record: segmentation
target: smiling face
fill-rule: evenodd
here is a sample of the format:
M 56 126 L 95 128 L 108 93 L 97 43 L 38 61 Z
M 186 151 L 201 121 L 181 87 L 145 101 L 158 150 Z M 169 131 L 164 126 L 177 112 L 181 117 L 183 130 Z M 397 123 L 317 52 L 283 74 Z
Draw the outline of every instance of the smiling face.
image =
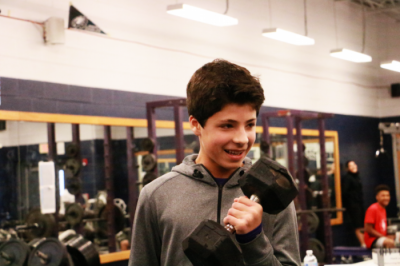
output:
M 191 115 L 190 122 L 193 132 L 199 137 L 200 147 L 200 151 L 195 163 L 202 164 L 211 172 L 214 177 L 221 178 L 228 178 L 237 168 L 242 166 L 244 158 L 250 150 L 255 140 L 256 110 L 250 105 L 246 105 L 228 104 L 220 111 L 208 118 L 203 128 L 197 120 Z
M 385 190 L 381 190 L 376 196 L 376 199 L 379 205 L 380 205 L 384 208 L 385 208 L 389 205 L 390 201 L 390 192 Z
M 348 164 L 348 171 L 355 174 L 356 173 L 358 172 L 358 168 L 357 164 L 353 161 L 350 161 Z

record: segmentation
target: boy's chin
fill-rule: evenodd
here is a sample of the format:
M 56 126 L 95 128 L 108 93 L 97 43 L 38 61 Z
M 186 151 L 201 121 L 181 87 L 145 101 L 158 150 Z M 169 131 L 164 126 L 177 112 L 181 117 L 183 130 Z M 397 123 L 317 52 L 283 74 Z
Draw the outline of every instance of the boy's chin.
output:
M 233 162 L 225 162 L 220 164 L 221 166 L 227 170 L 235 170 L 243 165 L 243 160 L 239 160 L 241 161 Z
M 380 205 L 384 207 L 386 207 L 390 204 L 387 202 L 380 202 Z

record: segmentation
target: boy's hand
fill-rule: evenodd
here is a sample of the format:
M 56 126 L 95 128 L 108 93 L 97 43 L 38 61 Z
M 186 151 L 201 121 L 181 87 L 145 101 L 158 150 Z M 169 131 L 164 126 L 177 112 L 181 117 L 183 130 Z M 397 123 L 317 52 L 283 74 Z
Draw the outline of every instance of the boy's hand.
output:
M 263 209 L 261 205 L 257 203 L 252 201 L 244 196 L 239 197 L 241 198 L 235 198 L 234 202 L 228 212 L 227 216 L 223 220 L 225 225 L 228 223 L 234 226 L 237 234 L 246 234 L 252 231 L 256 228 L 261 224 L 262 220 Z

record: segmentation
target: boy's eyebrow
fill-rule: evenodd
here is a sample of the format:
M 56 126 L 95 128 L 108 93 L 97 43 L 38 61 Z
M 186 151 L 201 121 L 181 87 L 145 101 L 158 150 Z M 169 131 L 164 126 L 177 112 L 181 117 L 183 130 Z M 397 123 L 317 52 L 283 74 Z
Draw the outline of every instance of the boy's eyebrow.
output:
M 222 122 L 237 123 L 239 121 L 231 119 L 226 119 L 228 120 L 224 120 L 220 121 Z M 246 123 L 256 121 L 256 118 L 253 118 L 248 120 L 247 119 Z

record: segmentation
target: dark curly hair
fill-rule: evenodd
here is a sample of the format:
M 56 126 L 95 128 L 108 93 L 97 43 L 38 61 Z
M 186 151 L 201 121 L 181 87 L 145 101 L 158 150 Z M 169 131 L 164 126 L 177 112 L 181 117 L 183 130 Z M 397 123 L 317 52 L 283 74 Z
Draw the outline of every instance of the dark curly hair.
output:
M 207 119 L 216 113 L 222 110 L 225 105 L 230 104 L 236 104 L 240 105 L 249 104 L 255 109 L 258 115 L 261 106 L 265 99 L 263 89 L 258 78 L 251 75 L 249 71 L 245 68 L 222 59 L 218 59 L 206 64 L 196 71 L 191 78 L 187 86 L 187 105 L 188 113 L 198 120 L 202 127 L 204 127 Z
M 379 192 L 384 191 L 389 191 L 390 193 L 390 187 L 386 185 L 382 184 L 380 185 L 378 185 L 375 189 L 375 195 L 378 195 Z

